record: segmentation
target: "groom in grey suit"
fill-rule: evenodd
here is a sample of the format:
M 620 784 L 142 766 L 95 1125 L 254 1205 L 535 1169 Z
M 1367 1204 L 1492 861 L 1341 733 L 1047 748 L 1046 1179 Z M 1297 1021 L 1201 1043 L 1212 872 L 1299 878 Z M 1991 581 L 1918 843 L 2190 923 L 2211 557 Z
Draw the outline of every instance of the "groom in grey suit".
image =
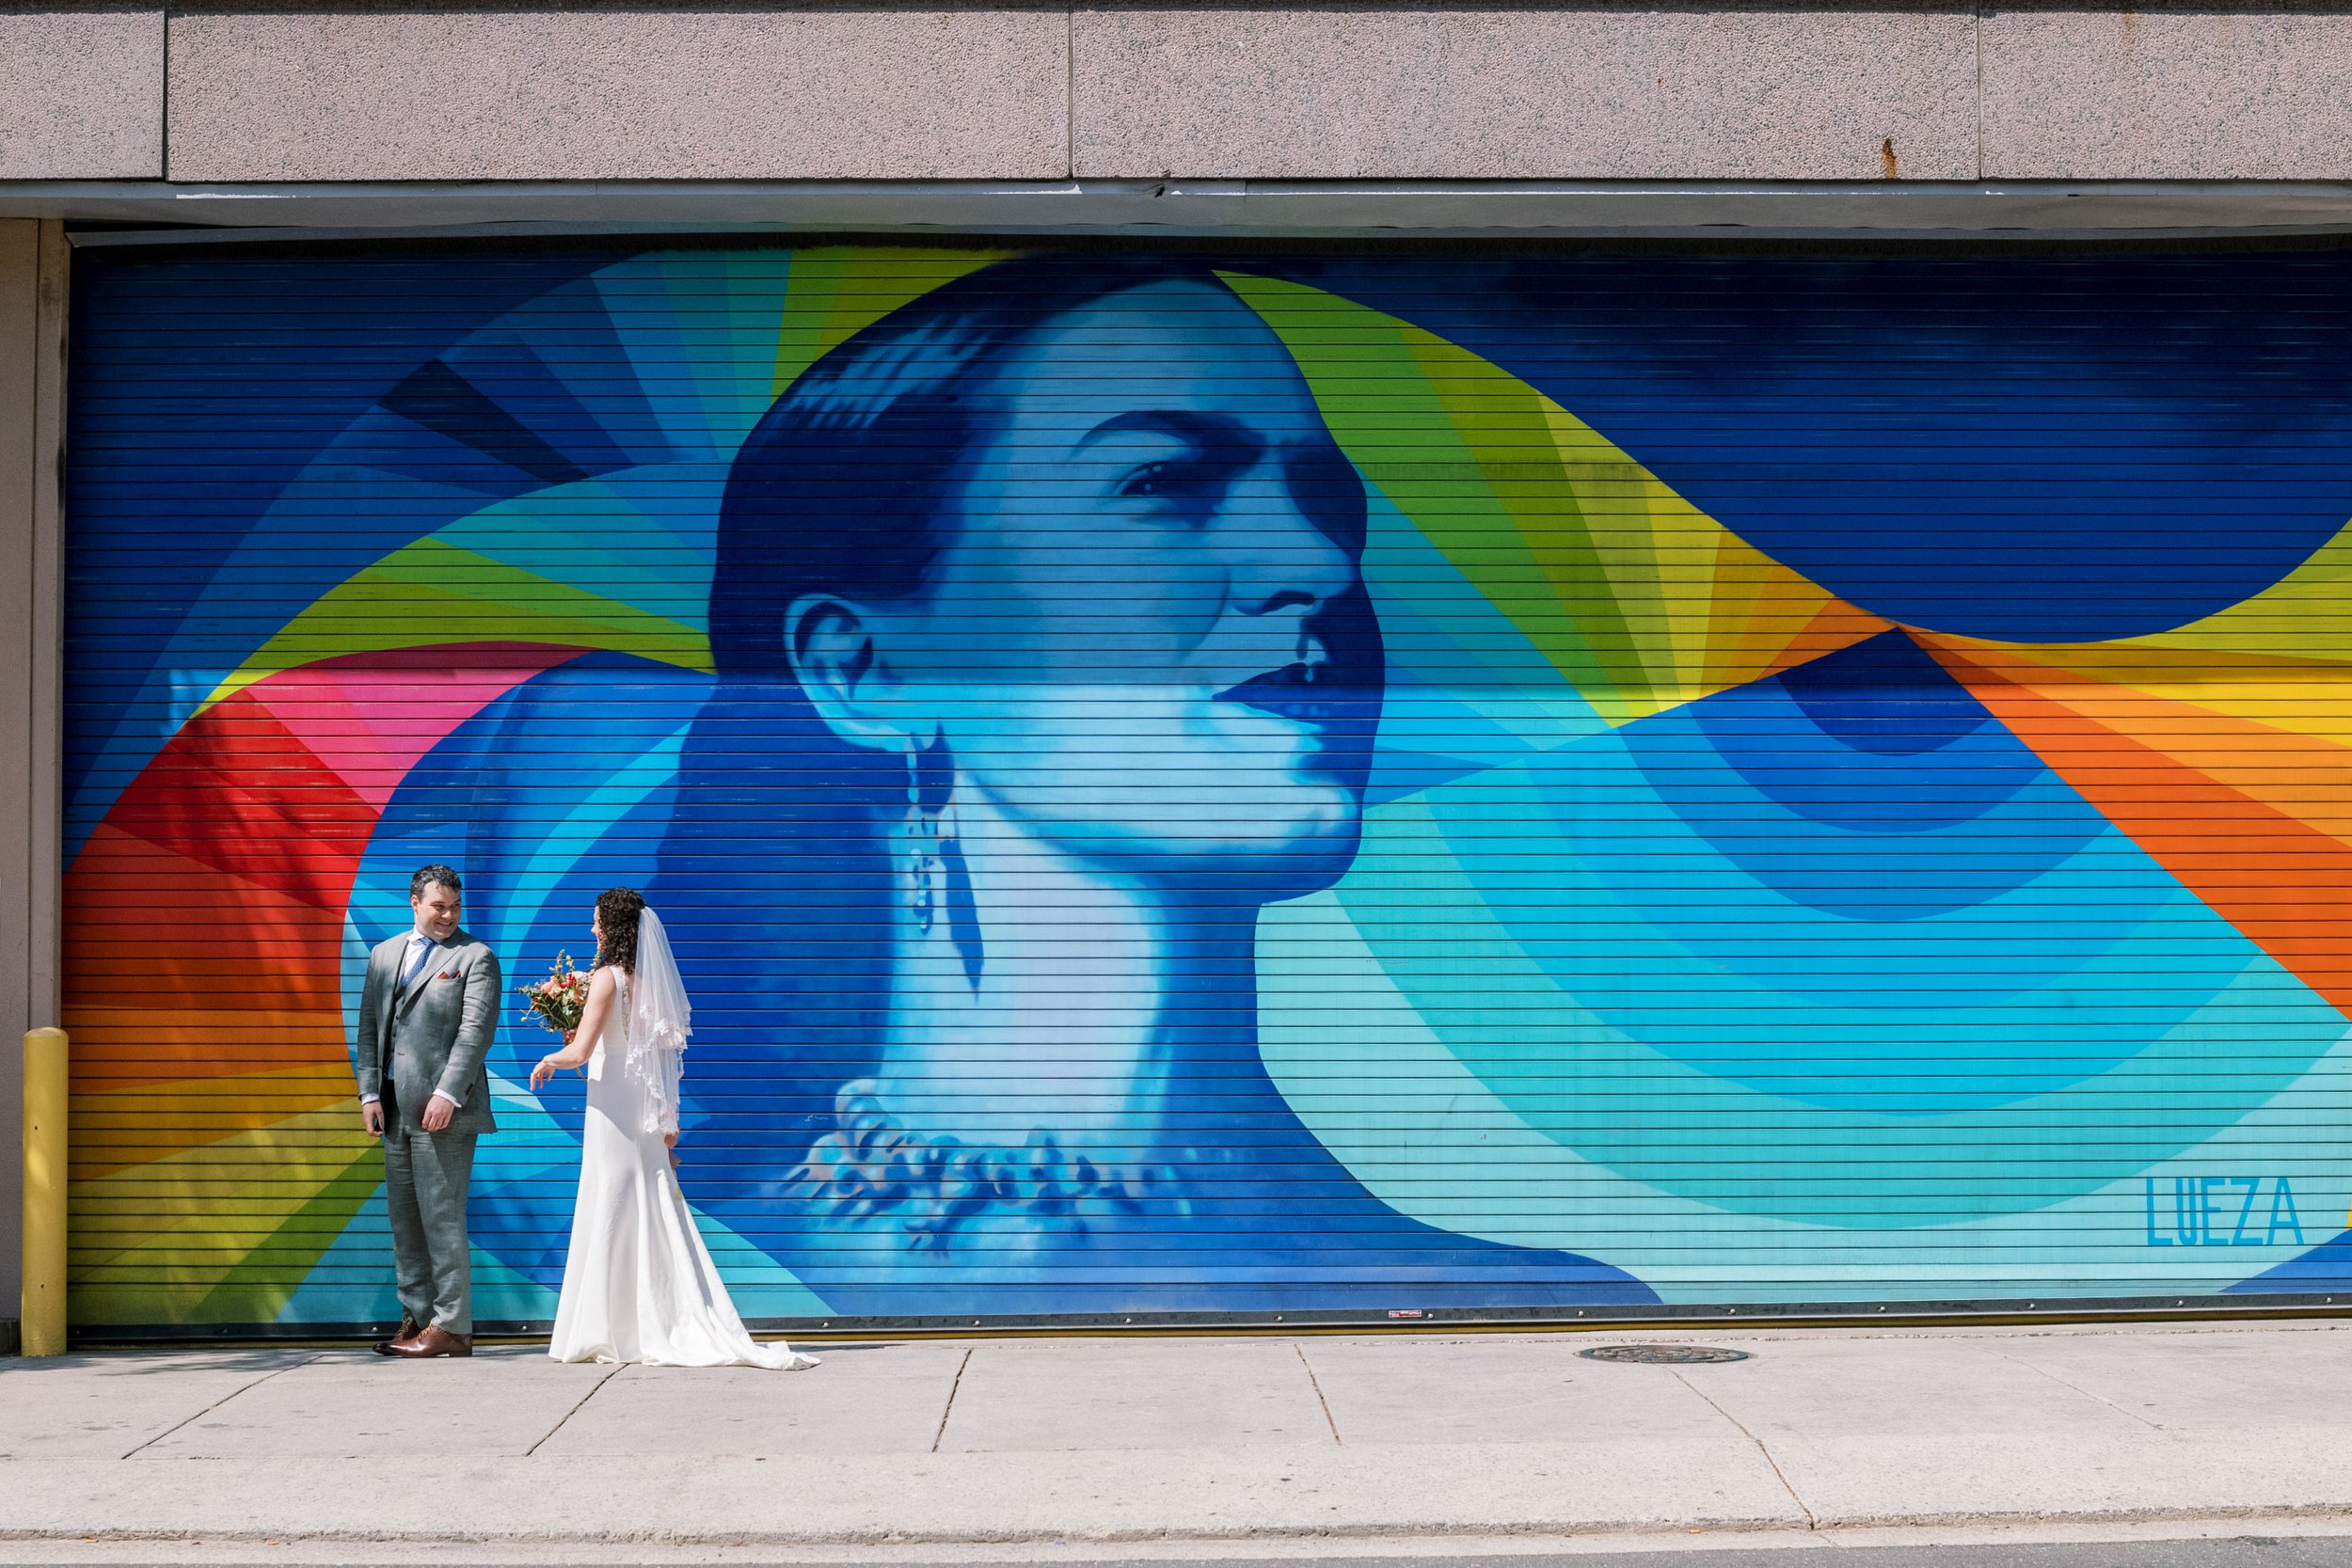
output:
M 395 1337 L 376 1347 L 381 1354 L 416 1358 L 470 1354 L 472 1331 L 467 1202 L 477 1137 L 495 1131 L 484 1064 L 502 1004 L 502 974 L 496 955 L 459 927 L 463 888 L 456 871 L 434 863 L 415 871 L 410 884 L 413 928 L 373 948 L 361 991 L 354 1054 L 364 1127 L 384 1142 L 385 1179 L 403 1323 Z

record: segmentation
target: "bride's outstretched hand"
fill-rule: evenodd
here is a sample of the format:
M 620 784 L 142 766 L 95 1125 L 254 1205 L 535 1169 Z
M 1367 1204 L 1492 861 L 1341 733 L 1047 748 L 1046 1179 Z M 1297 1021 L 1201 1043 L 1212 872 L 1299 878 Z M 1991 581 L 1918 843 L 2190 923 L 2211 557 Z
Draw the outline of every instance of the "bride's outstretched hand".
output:
M 567 1065 L 559 1059 L 559 1054 L 551 1053 L 541 1058 L 533 1067 L 529 1083 L 529 1087 L 534 1091 L 553 1077 L 556 1071 Z

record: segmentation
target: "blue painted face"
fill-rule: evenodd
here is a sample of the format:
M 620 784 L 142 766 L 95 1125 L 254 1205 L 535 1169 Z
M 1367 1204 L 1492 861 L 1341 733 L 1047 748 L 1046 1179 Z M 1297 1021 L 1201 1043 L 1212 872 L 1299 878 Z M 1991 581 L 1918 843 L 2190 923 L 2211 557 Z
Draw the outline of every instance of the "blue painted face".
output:
M 1221 289 L 1180 280 L 1136 289 L 1059 318 L 1008 353 L 987 391 L 999 418 L 967 463 L 948 539 L 925 594 L 902 603 L 862 606 L 900 729 L 946 738 L 961 781 L 1019 829 L 1064 853 L 1145 879 L 1260 902 L 1326 885 L 1346 868 L 1358 841 L 1379 649 L 1359 578 L 1361 494 L 1282 345 L 1255 315 Z

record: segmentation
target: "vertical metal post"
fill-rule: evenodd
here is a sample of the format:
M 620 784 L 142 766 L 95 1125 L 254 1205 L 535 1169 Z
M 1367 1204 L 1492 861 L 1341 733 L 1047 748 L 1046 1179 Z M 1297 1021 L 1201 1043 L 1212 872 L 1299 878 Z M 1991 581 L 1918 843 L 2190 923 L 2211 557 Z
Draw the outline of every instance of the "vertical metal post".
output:
M 67 1187 L 68 1040 L 64 1030 L 44 1026 L 24 1036 L 24 1144 L 22 1253 L 22 1347 L 27 1356 L 63 1354 L 67 1338 Z

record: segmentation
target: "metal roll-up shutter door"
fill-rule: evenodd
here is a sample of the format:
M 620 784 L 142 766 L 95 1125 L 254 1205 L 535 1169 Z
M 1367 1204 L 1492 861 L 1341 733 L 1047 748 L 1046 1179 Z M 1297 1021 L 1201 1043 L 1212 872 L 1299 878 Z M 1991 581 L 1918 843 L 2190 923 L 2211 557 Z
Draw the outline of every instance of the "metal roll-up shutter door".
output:
M 114 1335 L 347 1328 L 393 1317 L 378 1155 L 357 1123 L 345 1041 L 365 952 L 406 927 L 409 870 L 447 861 L 514 984 L 587 952 L 594 895 L 636 885 L 669 920 L 696 1005 L 682 1181 L 747 1318 L 787 1324 L 1041 1319 L 1595 1317 L 1667 1306 L 2113 1301 L 2345 1290 L 2345 1039 L 2352 451 L 2347 269 L 2332 255 L 1876 260 L 1255 255 L 1237 259 L 833 248 L 84 256 L 75 281 L 71 476 L 67 1021 L 74 1040 L 74 1321 Z M 472 1200 L 478 1320 L 529 1325 L 552 1317 L 576 1170 L 580 1085 L 524 1086 L 549 1037 L 509 1017 Z

